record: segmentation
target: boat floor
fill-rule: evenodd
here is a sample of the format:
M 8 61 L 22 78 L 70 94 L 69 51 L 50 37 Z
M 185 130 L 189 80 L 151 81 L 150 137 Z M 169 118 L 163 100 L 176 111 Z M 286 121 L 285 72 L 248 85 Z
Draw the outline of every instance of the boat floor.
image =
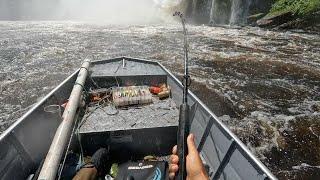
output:
M 160 100 L 156 97 L 152 97 L 153 103 L 145 105 L 140 105 L 116 108 L 111 106 L 99 107 L 90 107 L 89 110 L 83 118 L 80 129 L 80 133 L 103 132 L 108 131 L 112 131 L 134 129 L 151 128 L 158 127 L 177 126 L 178 124 L 179 111 L 174 101 L 170 98 L 164 100 Z

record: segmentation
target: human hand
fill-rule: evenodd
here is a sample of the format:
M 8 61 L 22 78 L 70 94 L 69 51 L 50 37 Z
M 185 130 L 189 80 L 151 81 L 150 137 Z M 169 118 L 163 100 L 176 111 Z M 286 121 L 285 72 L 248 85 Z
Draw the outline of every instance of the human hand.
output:
M 187 180 L 207 180 L 209 179 L 204 167 L 203 163 L 198 152 L 194 142 L 194 135 L 190 134 L 187 139 L 188 153 L 187 157 L 186 158 L 186 162 Z M 177 146 L 174 146 L 172 152 L 173 153 L 170 158 L 169 169 L 169 178 L 172 180 L 174 179 L 179 168 L 178 164 L 179 162 L 179 158 L 177 154 Z

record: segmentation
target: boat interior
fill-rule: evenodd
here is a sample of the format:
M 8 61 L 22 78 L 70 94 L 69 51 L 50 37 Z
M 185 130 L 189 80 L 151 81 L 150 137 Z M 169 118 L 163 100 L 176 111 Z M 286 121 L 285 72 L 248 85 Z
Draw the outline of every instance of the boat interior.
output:
M 102 147 L 109 148 L 111 161 L 119 164 L 123 162 L 141 160 L 150 155 L 160 161 L 166 161 L 171 153 L 172 147 L 176 144 L 179 114 L 178 107 L 182 103 L 183 85 L 174 75 L 158 62 L 124 57 L 105 60 L 92 62 L 89 71 L 89 75 L 84 86 L 84 90 L 69 141 L 62 159 L 58 179 L 68 179 L 72 176 L 71 169 L 81 162 L 86 162 L 93 154 L 97 150 Z M 72 90 L 76 86 L 75 81 L 79 73 L 79 69 L 61 83 L 4 132 L 0 136 L 0 177 L 5 180 L 18 179 L 35 179 L 47 154 L 56 131 L 62 120 L 63 107 L 68 103 L 68 99 Z M 190 91 L 188 95 L 190 130 L 195 136 L 195 143 L 207 168 L 210 179 L 228 179 L 232 180 L 253 179 L 276 179 L 272 174 L 224 124 Z
M 67 155 L 65 164 L 70 164 L 69 160 L 73 160 L 81 158 L 83 160 L 90 158 L 99 148 L 107 148 L 110 152 L 110 162 L 120 164 L 124 162 L 142 160 L 146 157 L 151 156 L 158 160 L 167 160 L 167 156 L 171 154 L 172 148 L 176 143 L 177 139 L 177 131 L 179 112 L 180 97 L 182 95 L 182 89 L 171 89 L 178 85 L 173 82 L 168 81 L 168 77 L 161 67 L 156 64 L 150 62 L 130 61 L 123 59 L 116 59 L 106 64 L 94 63 L 90 68 L 90 76 L 87 80 L 85 87 L 86 97 L 83 101 L 83 106 L 75 124 L 72 141 L 67 151 L 72 158 Z M 112 98 L 112 93 L 119 87 L 146 88 L 159 87 L 163 85 L 170 88 L 169 94 L 164 98 L 160 98 L 155 94 L 150 94 L 151 101 L 145 102 L 136 102 L 120 105 L 115 105 Z M 63 171 L 60 178 L 65 179 L 64 175 Z M 130 98 L 125 100 L 130 102 Z M 175 97 L 178 93 L 179 97 Z

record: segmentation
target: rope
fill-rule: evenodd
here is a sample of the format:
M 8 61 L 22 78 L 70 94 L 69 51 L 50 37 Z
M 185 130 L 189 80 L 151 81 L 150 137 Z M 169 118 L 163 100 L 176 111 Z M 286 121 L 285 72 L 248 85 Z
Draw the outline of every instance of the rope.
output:
M 118 87 L 120 87 L 117 77 L 118 76 L 114 76 L 115 79 Z
M 85 88 L 82 84 L 75 82 L 74 86 L 77 85 L 81 86 L 84 94 L 85 94 L 85 96 L 88 96 L 89 95 L 89 91 L 88 93 L 87 89 L 85 89 Z M 82 97 L 85 98 L 84 96 Z
M 81 86 L 84 90 L 84 86 L 81 84 L 77 82 L 76 83 L 75 81 L 74 86 L 77 85 Z
M 85 67 L 80 67 L 80 71 L 81 69 L 85 69 L 88 73 L 90 71 Z
M 114 72 L 115 75 L 117 74 L 115 73 L 117 73 L 119 69 L 122 64 L 123 63 L 119 63 L 118 67 L 117 68 Z M 120 87 L 117 79 L 117 76 L 115 76 L 114 77 L 115 79 L 118 87 Z

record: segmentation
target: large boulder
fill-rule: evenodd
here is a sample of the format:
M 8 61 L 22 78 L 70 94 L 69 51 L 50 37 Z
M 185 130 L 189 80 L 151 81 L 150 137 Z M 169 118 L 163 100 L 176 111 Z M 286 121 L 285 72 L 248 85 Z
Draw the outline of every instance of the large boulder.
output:
M 279 14 L 270 16 L 268 15 L 257 21 L 257 25 L 261 27 L 275 27 L 285 23 L 291 20 L 293 20 L 294 17 L 292 13 L 290 12 L 284 12 Z
M 295 18 L 295 19 L 282 24 L 277 27 L 279 29 L 290 29 L 295 28 L 309 30 L 319 32 L 320 22 L 320 11 L 312 13 L 310 16 L 305 17 Z

